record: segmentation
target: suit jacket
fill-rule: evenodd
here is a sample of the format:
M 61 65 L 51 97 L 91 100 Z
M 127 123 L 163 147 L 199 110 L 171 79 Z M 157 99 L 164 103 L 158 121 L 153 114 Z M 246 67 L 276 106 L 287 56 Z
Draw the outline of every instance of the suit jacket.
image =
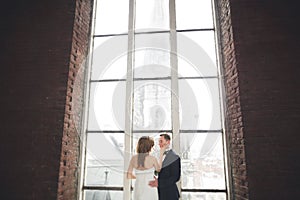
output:
M 178 200 L 179 198 L 179 192 L 177 187 L 176 182 L 179 181 L 181 172 L 181 166 L 180 157 L 172 150 L 170 150 L 167 154 L 162 164 L 162 168 L 158 176 L 158 188 L 159 200 Z

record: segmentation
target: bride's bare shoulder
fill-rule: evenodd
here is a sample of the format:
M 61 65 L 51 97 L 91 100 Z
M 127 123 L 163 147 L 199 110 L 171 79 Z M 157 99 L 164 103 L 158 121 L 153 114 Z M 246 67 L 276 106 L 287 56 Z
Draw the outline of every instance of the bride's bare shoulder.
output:
M 136 154 L 132 156 L 132 158 L 133 160 L 138 158 L 138 155 Z
M 156 160 L 156 157 L 155 157 L 151 155 L 148 156 L 150 160 Z

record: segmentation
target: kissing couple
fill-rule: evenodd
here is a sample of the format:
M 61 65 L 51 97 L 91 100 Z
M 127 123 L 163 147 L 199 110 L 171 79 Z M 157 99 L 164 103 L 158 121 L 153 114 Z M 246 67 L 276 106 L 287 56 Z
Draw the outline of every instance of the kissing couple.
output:
M 159 138 L 160 154 L 158 159 L 150 154 L 151 151 L 154 145 L 154 141 L 153 138 L 146 136 L 141 137 L 138 142 L 137 147 L 137 154 L 132 157 L 130 161 L 127 173 L 127 179 L 136 179 L 135 183 L 134 192 L 134 200 L 179 200 L 179 192 L 176 183 L 180 179 L 181 169 L 181 164 L 180 157 L 170 148 L 170 144 L 171 140 L 170 135 L 166 133 L 162 133 Z

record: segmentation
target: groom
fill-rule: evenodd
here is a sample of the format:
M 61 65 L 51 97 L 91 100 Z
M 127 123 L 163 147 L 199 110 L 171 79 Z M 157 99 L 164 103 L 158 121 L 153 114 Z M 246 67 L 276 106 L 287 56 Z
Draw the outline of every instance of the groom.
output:
M 155 180 L 149 182 L 150 187 L 157 187 L 158 189 L 159 200 L 178 200 L 180 195 L 177 187 L 176 182 L 179 181 L 181 172 L 181 166 L 180 157 L 171 149 L 170 148 L 170 141 L 171 139 L 169 135 L 165 133 L 164 133 L 160 135 L 159 144 L 160 148 L 163 149 L 167 149 L 164 153 L 165 156 L 163 157 L 162 168 L 158 175 L 158 179 L 155 178 Z

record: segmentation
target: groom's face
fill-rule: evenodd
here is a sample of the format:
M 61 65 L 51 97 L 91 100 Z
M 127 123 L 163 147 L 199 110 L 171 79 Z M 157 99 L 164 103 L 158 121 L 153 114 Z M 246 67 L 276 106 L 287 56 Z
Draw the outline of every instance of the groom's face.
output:
M 160 136 L 159 143 L 160 148 L 162 148 L 170 145 L 170 141 L 165 139 L 163 136 Z

